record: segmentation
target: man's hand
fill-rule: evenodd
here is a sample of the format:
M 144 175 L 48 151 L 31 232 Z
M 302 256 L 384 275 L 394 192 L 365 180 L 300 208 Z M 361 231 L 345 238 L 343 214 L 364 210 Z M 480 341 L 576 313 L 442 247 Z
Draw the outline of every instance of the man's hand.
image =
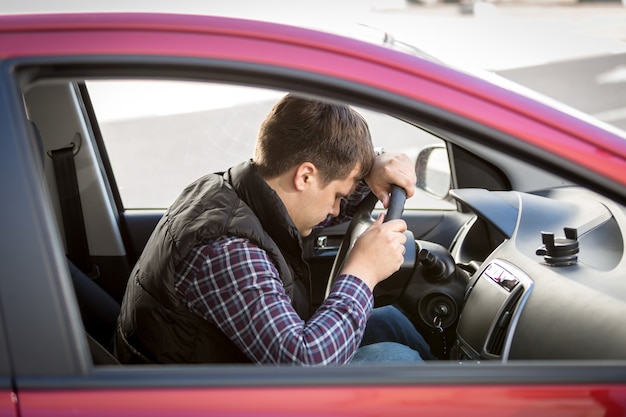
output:
M 404 233 L 407 229 L 406 221 L 399 219 L 393 220 L 383 223 L 384 215 L 381 214 L 378 218 L 356 241 L 348 257 L 345 261 L 341 273 L 354 275 L 364 281 L 372 291 L 377 284 L 390 276 L 400 268 L 404 260 L 405 245 L 406 237 Z
M 395 184 L 405 189 L 408 198 L 414 195 L 416 180 L 415 168 L 406 154 L 400 153 L 384 153 L 376 157 L 374 164 L 371 170 L 365 178 L 366 182 L 372 191 L 382 203 L 383 207 L 387 208 L 389 203 L 389 194 L 391 190 L 391 186 Z

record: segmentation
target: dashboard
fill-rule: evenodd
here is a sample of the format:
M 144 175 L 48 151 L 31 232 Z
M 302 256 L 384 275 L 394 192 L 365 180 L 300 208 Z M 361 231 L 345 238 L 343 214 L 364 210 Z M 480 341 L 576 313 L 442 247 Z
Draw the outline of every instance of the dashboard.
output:
M 452 359 L 464 360 L 571 359 L 625 359 L 626 354 L 626 262 L 624 258 L 626 217 L 625 209 L 608 199 L 580 187 L 563 187 L 530 194 L 515 191 L 493 192 L 481 189 L 457 189 L 450 193 L 462 206 L 475 214 L 460 232 L 449 251 L 458 265 L 476 265 L 464 295 L 456 329 L 456 339 L 452 352 Z

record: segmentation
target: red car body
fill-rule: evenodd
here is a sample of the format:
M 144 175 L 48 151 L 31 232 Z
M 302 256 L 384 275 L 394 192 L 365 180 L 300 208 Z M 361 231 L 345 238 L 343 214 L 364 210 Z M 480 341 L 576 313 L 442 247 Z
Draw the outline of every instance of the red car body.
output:
M 153 14 L 68 14 L 0 16 L 0 75 L 9 81 L 15 65 L 37 65 L 39 61 L 79 64 L 105 58 L 112 61 L 148 57 L 247 62 L 257 65 L 287 68 L 384 92 L 398 98 L 420 103 L 523 140 L 515 149 L 526 148 L 562 159 L 561 169 L 573 171 L 580 167 L 602 181 L 606 192 L 622 195 L 626 182 L 626 140 L 617 134 L 520 95 L 433 62 L 339 36 L 275 24 L 226 18 Z M 457 378 L 450 364 L 427 371 L 433 383 L 415 382 L 407 369 L 378 369 L 379 383 L 360 383 L 358 372 L 346 380 L 341 378 L 341 370 L 314 370 L 282 369 L 273 377 L 259 377 L 257 369 L 209 372 L 205 368 L 190 375 L 153 369 L 137 377 L 117 370 L 95 369 L 79 362 L 75 368 L 61 369 L 50 375 L 40 374 L 21 363 L 6 366 L 0 404 L 0 416 L 34 417 L 69 415 L 94 416 L 172 415 L 266 416 L 363 416 L 390 415 L 466 416 L 507 415 L 557 416 L 566 415 L 603 416 L 626 415 L 626 376 L 621 373 L 624 368 L 601 365 L 604 380 L 596 375 L 592 380 L 584 380 L 585 368 L 576 363 L 562 365 L 570 374 L 555 366 L 544 383 L 528 373 L 537 364 L 514 364 L 492 379 L 490 375 L 501 371 L 488 367 L 469 372 L 467 378 Z M 3 123 L 10 123 L 15 132 L 21 132 L 21 110 L 7 104 Z M 14 348 L 9 333 L 7 337 L 9 364 Z M 31 346 L 34 356 L 42 353 L 46 346 Z M 13 103 L 6 89 L 0 96 L 5 103 Z
M 487 385 L 479 387 L 462 385 L 454 386 L 447 385 L 442 387 L 383 387 L 324 387 L 310 388 L 267 387 L 235 389 L 217 388 L 212 390 L 188 388 L 183 390 L 154 389 L 150 390 L 96 390 L 29 393 L 24 395 L 25 404 L 20 407 L 22 415 L 37 416 L 65 415 L 71 410 L 93 416 L 150 414 L 156 416 L 186 415 L 191 416 L 209 415 L 224 416 L 252 415 L 257 416 L 294 416 L 298 415 L 351 416 L 375 416 L 390 413 L 401 416 L 417 415 L 440 416 L 465 415 L 471 417 L 488 414 L 497 415 L 523 415 L 552 416 L 556 414 L 605 415 L 624 415 L 623 399 L 626 394 L 624 387 L 550 385 L 529 387 L 524 385 L 501 387 Z

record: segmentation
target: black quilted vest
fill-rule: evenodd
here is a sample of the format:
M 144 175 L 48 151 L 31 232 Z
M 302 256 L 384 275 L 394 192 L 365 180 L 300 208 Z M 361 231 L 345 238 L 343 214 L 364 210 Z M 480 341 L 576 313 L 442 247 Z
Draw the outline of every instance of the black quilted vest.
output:
M 311 316 L 310 285 L 310 271 L 302 256 L 302 241 L 281 200 L 260 176 L 251 161 L 232 168 L 224 174 L 211 174 L 201 178 L 186 188 L 159 222 L 131 274 L 124 298 L 115 339 L 115 354 L 122 363 L 184 363 L 245 362 L 249 361 L 219 329 L 189 310 L 175 290 L 176 269 L 192 248 L 223 235 L 232 235 L 246 238 L 267 252 L 280 274 L 285 289 L 301 319 L 306 320 Z

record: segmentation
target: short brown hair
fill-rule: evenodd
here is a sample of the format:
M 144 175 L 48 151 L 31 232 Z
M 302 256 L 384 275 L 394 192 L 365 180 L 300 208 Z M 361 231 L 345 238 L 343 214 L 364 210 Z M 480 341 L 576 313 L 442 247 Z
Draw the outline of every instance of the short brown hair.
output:
M 303 162 L 312 162 L 319 170 L 325 184 L 337 179 L 345 179 L 359 163 L 361 172 L 358 178 L 363 178 L 371 169 L 374 159 L 374 154 L 370 131 L 366 121 L 361 115 L 349 106 L 287 94 L 274 106 L 260 127 L 253 159 L 262 176 L 267 179 L 272 179 L 284 173 Z

